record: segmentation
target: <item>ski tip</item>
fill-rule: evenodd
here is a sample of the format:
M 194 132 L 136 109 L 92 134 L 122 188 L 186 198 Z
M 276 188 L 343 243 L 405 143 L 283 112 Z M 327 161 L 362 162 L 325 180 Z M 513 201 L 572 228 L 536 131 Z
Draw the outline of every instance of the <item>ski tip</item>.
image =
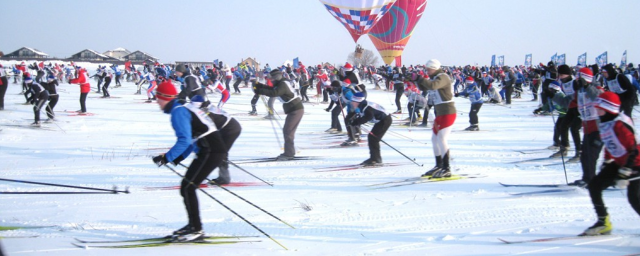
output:
M 501 238 L 497 238 L 498 240 L 506 244 L 512 244 L 512 242 L 505 240 Z

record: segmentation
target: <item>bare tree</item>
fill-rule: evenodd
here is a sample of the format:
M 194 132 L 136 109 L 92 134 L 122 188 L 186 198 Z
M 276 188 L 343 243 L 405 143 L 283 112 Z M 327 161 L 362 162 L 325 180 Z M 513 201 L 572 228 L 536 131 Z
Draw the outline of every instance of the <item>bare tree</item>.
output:
M 355 66 L 363 65 L 366 66 L 376 66 L 379 60 L 379 59 L 373 51 L 365 49 L 362 53 L 361 58 L 357 58 L 356 56 L 356 52 L 351 52 L 348 56 L 348 57 L 347 61 L 351 63 Z

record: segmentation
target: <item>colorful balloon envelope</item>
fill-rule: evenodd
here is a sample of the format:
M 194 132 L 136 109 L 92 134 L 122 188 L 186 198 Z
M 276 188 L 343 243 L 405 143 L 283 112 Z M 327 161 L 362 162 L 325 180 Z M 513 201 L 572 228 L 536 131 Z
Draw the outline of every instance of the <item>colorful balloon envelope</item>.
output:
M 386 64 L 390 64 L 395 58 L 396 62 L 396 66 L 401 66 L 401 56 L 403 51 L 409 40 L 416 25 L 422 16 L 427 4 L 427 0 L 397 0 L 386 15 L 374 26 L 368 34 L 370 38 Z
M 348 30 L 356 43 L 360 36 L 369 32 L 374 26 L 384 15 L 389 10 L 396 0 L 319 0 L 331 14 Z

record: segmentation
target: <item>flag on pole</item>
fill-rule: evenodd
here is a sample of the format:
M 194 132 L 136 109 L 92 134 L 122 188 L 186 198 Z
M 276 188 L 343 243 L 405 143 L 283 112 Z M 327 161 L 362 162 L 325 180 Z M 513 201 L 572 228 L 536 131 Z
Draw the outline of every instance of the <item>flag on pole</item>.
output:
M 582 67 L 586 67 L 587 65 L 586 61 L 587 59 L 587 54 L 586 52 L 584 53 L 578 57 L 577 65 Z
M 500 56 L 498 58 L 498 65 L 499 67 L 503 67 L 504 65 L 504 55 Z
M 525 61 L 524 65 L 527 67 L 531 67 L 532 63 L 532 54 L 529 54 L 525 55 Z
M 297 57 L 293 59 L 293 67 L 297 69 L 298 67 L 299 69 L 299 58 Z
M 496 65 L 496 55 L 494 55 L 496 54 L 492 55 L 491 63 L 491 67 L 497 66 Z
M 554 64 L 557 63 L 557 53 L 555 54 L 551 57 L 551 60 Z
M 596 61 L 597 65 L 601 67 L 606 65 L 608 62 L 608 55 L 606 50 L 605 52 L 600 55 L 597 58 L 596 56 Z
M 219 62 L 219 61 L 220 60 L 216 59 L 213 61 L 215 66 L 218 66 Z
M 627 50 L 625 50 L 622 56 L 620 67 L 623 67 L 627 65 Z
M 562 65 L 566 64 L 566 54 L 562 54 L 557 56 L 557 65 Z

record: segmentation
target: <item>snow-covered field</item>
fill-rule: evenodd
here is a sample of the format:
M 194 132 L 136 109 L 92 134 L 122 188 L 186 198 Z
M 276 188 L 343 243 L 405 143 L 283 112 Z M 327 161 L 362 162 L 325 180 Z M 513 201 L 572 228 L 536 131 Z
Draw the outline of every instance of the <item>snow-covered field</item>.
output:
M 5 110 L 0 112 L 0 178 L 63 184 L 111 189 L 115 185 L 120 189 L 129 188 L 131 194 L 62 195 L 0 195 L 0 226 L 47 226 L 43 228 L 0 231 L 1 243 L 7 255 L 245 255 L 621 255 L 640 252 L 640 237 L 608 236 L 585 239 L 507 245 L 496 238 L 516 241 L 578 234 L 596 221 L 587 191 L 582 190 L 521 196 L 512 194 L 547 189 L 543 188 L 506 188 L 497 183 L 565 183 L 565 173 L 559 160 L 509 165 L 513 161 L 550 156 L 554 152 L 547 150 L 516 152 L 520 150 L 543 149 L 551 144 L 553 117 L 535 117 L 530 113 L 537 105 L 527 93 L 509 107 L 485 104 L 479 112 L 481 132 L 462 132 L 468 125 L 468 99 L 455 98 L 459 114 L 450 137 L 452 164 L 456 174 L 473 174 L 487 177 L 420 184 L 383 189 L 372 189 L 369 185 L 419 176 L 434 165 L 429 129 L 392 126 L 383 140 L 424 166 L 417 166 L 386 145 L 381 144 L 383 161 L 401 166 L 326 172 L 317 168 L 360 163 L 368 157 L 366 143 L 354 148 L 329 148 L 345 138 L 327 136 L 322 132 L 330 127 L 330 117 L 324 104 L 305 104 L 305 115 L 297 132 L 296 141 L 299 156 L 317 156 L 321 159 L 278 163 L 240 164 L 243 168 L 274 184 L 227 188 L 296 227 L 292 229 L 219 188 L 206 188 L 207 191 L 288 248 L 284 249 L 200 192 L 201 215 L 206 233 L 211 235 L 257 236 L 261 242 L 223 245 L 181 245 L 153 248 L 119 249 L 81 249 L 71 245 L 75 238 L 95 240 L 146 238 L 166 235 L 186 224 L 186 214 L 178 190 L 162 190 L 149 188 L 180 185 L 180 178 L 165 167 L 157 168 L 149 157 L 164 152 L 176 141 L 167 115 L 162 113 L 156 104 L 145 104 L 146 95 L 134 95 L 134 84 L 125 82 L 121 88 L 111 89 L 112 99 L 100 99 L 97 93 L 91 93 L 86 104 L 93 116 L 71 116 L 65 112 L 57 112 L 57 122 L 44 125 L 44 129 L 27 128 L 33 118 L 32 106 L 24 104 L 19 85 L 11 83 L 6 96 Z M 230 153 L 230 160 L 277 156 L 281 151 L 271 122 L 262 118 L 266 108 L 259 102 L 260 117 L 247 116 L 252 91 L 243 87 L 243 95 L 233 95 L 224 108 L 241 122 L 244 130 Z M 640 219 L 627 202 L 625 191 L 606 191 L 605 195 L 616 234 L 639 234 Z M 60 97 L 56 111 L 78 110 L 79 86 L 63 83 L 58 88 Z M 0 181 L 0 191 L 82 191 L 76 189 L 33 185 Z M 369 99 L 393 111 L 393 93 L 370 89 Z M 232 181 L 259 184 L 258 180 L 231 166 Z M 579 164 L 567 164 L 568 180 L 572 181 L 582 176 Z M 282 118 L 281 104 L 275 103 Z M 173 167 L 182 172 L 185 168 Z

